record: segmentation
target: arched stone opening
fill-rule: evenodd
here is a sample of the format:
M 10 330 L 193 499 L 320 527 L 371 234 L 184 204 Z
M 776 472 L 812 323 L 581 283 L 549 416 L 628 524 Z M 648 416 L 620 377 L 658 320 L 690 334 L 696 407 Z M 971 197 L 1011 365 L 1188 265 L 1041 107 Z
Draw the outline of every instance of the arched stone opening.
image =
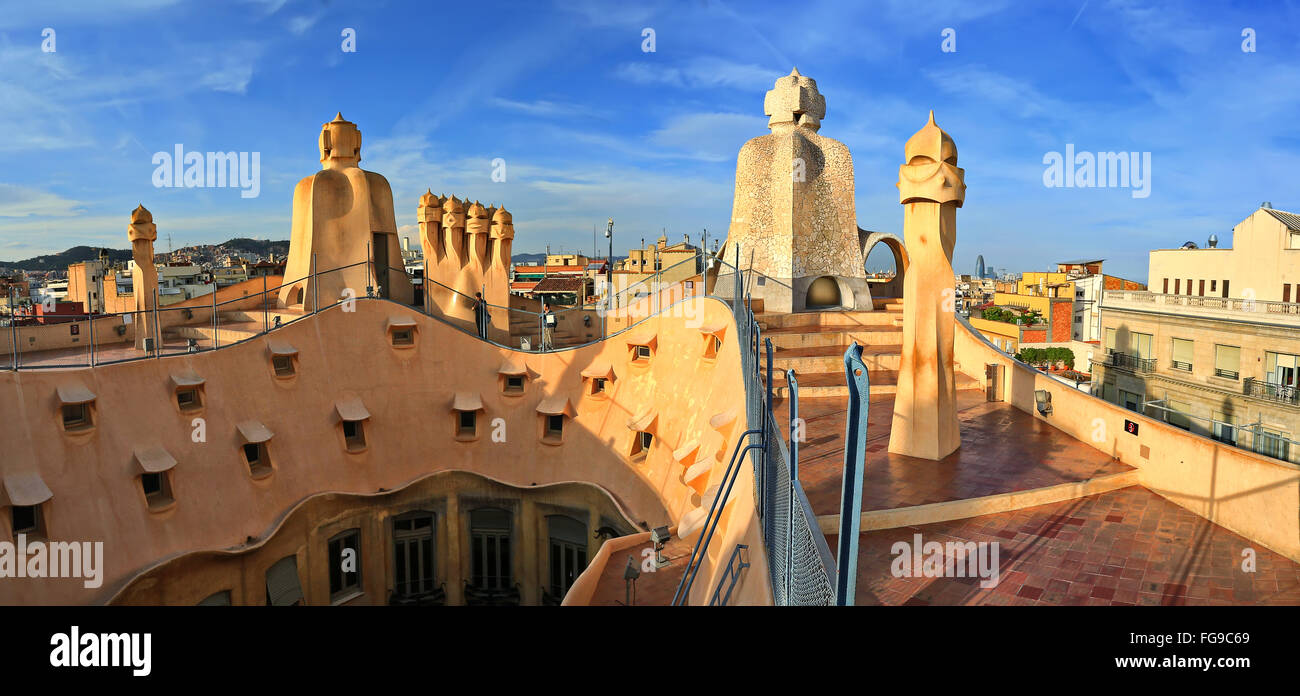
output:
M 896 235 L 888 233 L 860 231 L 865 269 L 873 300 L 892 299 L 903 298 L 903 280 L 910 262 L 903 241 Z M 873 272 L 882 270 L 894 272 L 892 277 L 884 277 Z M 885 255 L 877 247 L 883 244 L 888 251 Z
M 839 283 L 832 276 L 822 276 L 813 281 L 809 286 L 805 301 L 805 307 L 809 309 L 840 307 L 843 303 Z

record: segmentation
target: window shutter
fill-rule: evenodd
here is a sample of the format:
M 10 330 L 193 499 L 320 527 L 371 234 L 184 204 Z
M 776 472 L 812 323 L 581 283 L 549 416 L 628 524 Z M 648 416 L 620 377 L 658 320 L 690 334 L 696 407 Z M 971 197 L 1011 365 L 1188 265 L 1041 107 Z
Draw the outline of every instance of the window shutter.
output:
M 1216 346 L 1216 353 L 1215 366 L 1216 370 L 1221 370 L 1233 372 L 1238 372 L 1240 363 L 1240 347 L 1224 346 Z
M 1116 350 L 1116 329 L 1112 328 L 1105 328 L 1105 343 L 1104 347 L 1109 350 Z
M 1172 361 L 1190 364 L 1193 363 L 1194 345 L 1193 341 L 1184 339 L 1179 339 L 1175 338 L 1172 342 Z
M 274 606 L 289 606 L 303 599 L 296 561 L 296 556 L 289 556 L 280 560 L 269 569 L 266 574 L 268 597 L 270 604 Z
M 1137 357 L 1144 359 L 1152 359 L 1152 335 L 1148 334 L 1135 333 L 1133 335 L 1135 339 Z

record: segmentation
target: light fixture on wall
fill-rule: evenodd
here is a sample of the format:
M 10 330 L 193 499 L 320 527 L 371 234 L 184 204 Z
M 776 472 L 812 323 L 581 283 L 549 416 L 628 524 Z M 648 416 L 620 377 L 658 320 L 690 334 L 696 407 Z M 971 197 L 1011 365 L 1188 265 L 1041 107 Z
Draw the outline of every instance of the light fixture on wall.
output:
M 670 561 L 663 556 L 663 549 L 667 542 L 671 537 L 669 531 L 669 527 L 665 525 L 653 529 L 651 533 L 651 539 L 654 545 L 655 555 L 655 564 L 656 568 L 662 568 L 670 564 Z
M 1051 397 L 1051 391 L 1041 390 L 1035 390 L 1035 396 L 1036 406 L 1039 413 L 1045 416 L 1052 414 Z
M 630 606 L 635 606 L 635 583 L 641 574 L 633 556 L 629 554 L 627 566 L 624 573 L 625 585 L 625 605 Z

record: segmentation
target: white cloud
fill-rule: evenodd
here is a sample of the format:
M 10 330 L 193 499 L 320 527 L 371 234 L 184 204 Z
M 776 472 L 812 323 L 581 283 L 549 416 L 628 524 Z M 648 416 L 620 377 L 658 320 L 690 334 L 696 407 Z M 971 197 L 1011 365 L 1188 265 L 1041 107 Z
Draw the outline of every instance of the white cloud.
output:
M 525 102 L 512 100 L 494 96 L 490 101 L 493 105 L 506 109 L 536 116 L 574 116 L 582 114 L 590 115 L 591 111 L 577 105 L 568 105 L 545 100 L 537 100 Z
M 767 133 L 765 117 L 731 113 L 702 113 L 685 115 L 672 118 L 663 127 L 651 134 L 650 139 L 654 144 L 689 154 L 693 158 L 710 161 L 725 161 L 734 160 L 741 146 L 749 138 Z
M 1005 75 L 979 65 L 968 65 L 963 67 L 926 70 L 924 75 L 945 92 L 987 104 L 995 105 L 999 110 L 1024 118 L 1051 117 L 1065 117 L 1078 108 L 1041 93 L 1027 81 Z
M 0 218 L 49 217 L 58 217 L 75 216 L 80 214 L 80 202 L 64 198 L 54 193 L 8 184 L 0 183 Z
M 296 36 L 301 36 L 312 28 L 322 17 L 324 13 L 318 13 L 310 15 L 301 15 L 290 18 L 287 25 L 290 32 Z
M 751 91 L 764 91 L 772 88 L 777 78 L 788 73 L 789 69 L 767 68 L 754 64 L 740 63 L 713 56 L 704 56 L 687 61 L 679 66 L 661 65 L 649 62 L 634 62 L 621 64 L 615 68 L 614 75 L 623 80 L 644 85 L 660 84 L 684 88 L 712 88 L 723 87 Z
M 0 29 L 9 28 L 54 27 L 57 32 L 61 23 L 94 24 L 104 24 L 134 21 L 137 15 L 154 13 L 177 4 L 180 0 L 117 0 L 111 3 L 100 0 L 63 0 L 59 2 L 8 3 L 0 15 Z
M 249 83 L 251 81 L 253 69 L 251 64 L 239 64 L 237 65 L 230 65 L 204 75 L 198 82 L 201 86 L 210 88 L 215 91 L 239 94 L 245 94 Z

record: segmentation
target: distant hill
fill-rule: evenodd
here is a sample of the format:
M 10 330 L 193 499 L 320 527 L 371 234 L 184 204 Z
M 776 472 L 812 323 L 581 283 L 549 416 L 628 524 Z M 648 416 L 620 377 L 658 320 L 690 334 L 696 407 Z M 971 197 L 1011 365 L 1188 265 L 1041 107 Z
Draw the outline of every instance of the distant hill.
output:
M 77 246 L 60 253 L 39 256 L 15 262 L 0 261 L 0 266 L 14 267 L 26 270 L 65 270 L 67 266 L 73 263 L 98 259 L 101 248 L 85 246 Z M 126 261 L 132 258 L 131 250 L 124 250 L 108 249 L 110 261 Z
M 245 238 L 234 238 L 221 245 L 228 252 L 237 253 L 241 252 L 258 254 L 263 256 L 273 253 L 278 256 L 287 255 L 289 248 L 289 241 L 280 241 L 260 240 Z
M 288 253 L 289 241 L 275 241 L 244 238 L 236 238 L 219 245 L 196 245 L 176 249 L 176 252 L 188 253 L 202 257 L 218 253 L 250 254 L 265 256 L 273 253 L 280 257 Z M 17 261 L 0 261 L 0 266 L 36 271 L 66 270 L 67 266 L 74 263 L 99 259 L 100 247 L 77 246 L 60 253 L 39 256 Z M 126 262 L 132 258 L 131 250 L 107 249 L 111 262 Z M 155 242 L 155 252 L 165 254 L 166 247 L 160 248 Z
M 187 253 L 200 258 L 210 257 L 226 253 L 265 256 L 273 254 L 280 258 L 288 254 L 289 241 L 275 241 L 244 238 L 236 238 L 219 245 L 197 245 L 175 249 L 179 253 Z M 66 270 L 67 266 L 74 263 L 99 259 L 100 247 L 77 246 L 60 253 L 38 256 L 18 261 L 0 261 L 0 266 L 35 271 Z M 542 264 L 546 257 L 546 253 L 514 254 L 511 261 L 522 265 Z M 130 250 L 108 249 L 111 261 L 124 262 L 130 260 L 132 255 Z M 155 242 L 155 253 L 166 253 L 166 247 L 159 247 Z M 615 262 L 626 257 L 615 256 Z

